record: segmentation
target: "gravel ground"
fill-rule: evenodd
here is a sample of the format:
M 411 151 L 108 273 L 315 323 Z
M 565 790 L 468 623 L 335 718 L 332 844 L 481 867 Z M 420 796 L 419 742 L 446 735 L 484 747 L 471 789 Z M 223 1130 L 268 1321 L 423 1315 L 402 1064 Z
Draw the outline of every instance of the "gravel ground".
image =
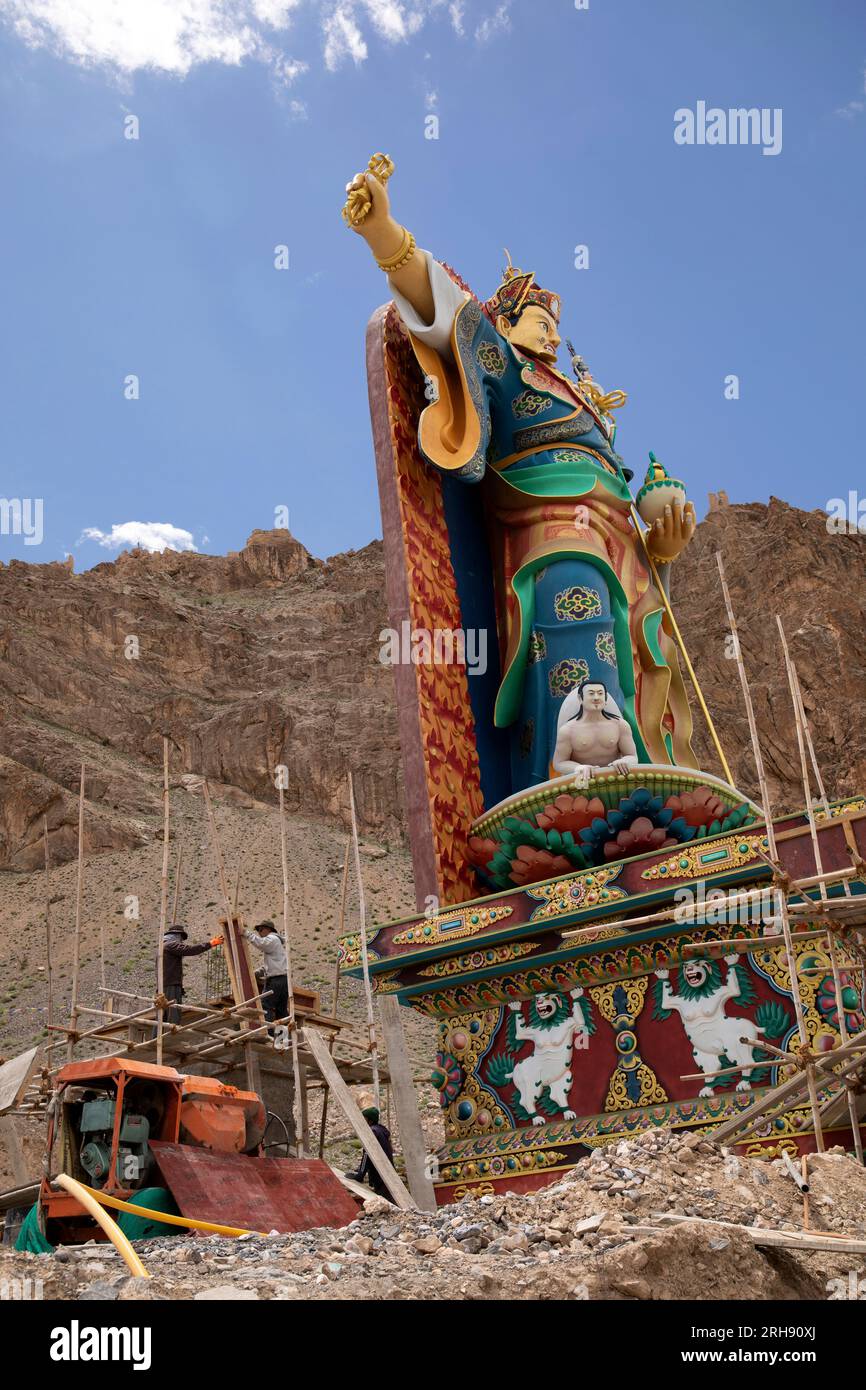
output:
M 803 1198 L 780 1161 L 738 1158 L 710 1143 L 660 1132 L 596 1150 L 557 1183 L 530 1195 L 481 1196 L 428 1213 L 404 1213 L 373 1195 L 350 1227 L 235 1239 L 194 1236 L 139 1242 L 137 1249 L 152 1279 L 132 1279 L 112 1248 L 95 1243 L 39 1257 L 0 1251 L 0 1295 L 10 1296 L 13 1280 L 42 1280 L 44 1298 L 70 1300 L 263 1300 L 565 1299 L 825 1300 L 852 1286 L 851 1271 L 866 1283 L 864 1256 L 757 1247 L 744 1226 L 796 1231 L 803 1227 Z M 866 1241 L 866 1170 L 839 1150 L 810 1158 L 810 1226 Z M 647 1233 L 664 1212 L 683 1214 L 687 1222 Z

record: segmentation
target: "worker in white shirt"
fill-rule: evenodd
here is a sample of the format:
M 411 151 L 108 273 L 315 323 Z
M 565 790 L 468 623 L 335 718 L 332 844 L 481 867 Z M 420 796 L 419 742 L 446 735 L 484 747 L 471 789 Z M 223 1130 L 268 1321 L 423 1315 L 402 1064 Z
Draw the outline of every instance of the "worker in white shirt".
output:
M 263 955 L 265 974 L 265 992 L 269 991 L 263 1001 L 266 1018 L 270 1021 L 286 1018 L 288 1011 L 288 989 L 286 952 L 282 941 L 272 921 L 263 921 L 245 932 L 246 939 Z

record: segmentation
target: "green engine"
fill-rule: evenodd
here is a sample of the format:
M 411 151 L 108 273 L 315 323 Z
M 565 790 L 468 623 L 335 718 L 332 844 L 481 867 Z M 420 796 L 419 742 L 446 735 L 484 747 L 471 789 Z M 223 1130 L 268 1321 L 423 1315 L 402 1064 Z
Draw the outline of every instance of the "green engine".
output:
M 80 1161 L 92 1184 L 100 1188 L 109 1177 L 116 1110 L 116 1101 L 109 1097 L 87 1101 L 83 1104 L 79 1128 L 82 1139 Z M 142 1186 L 152 1162 L 149 1143 L 150 1126 L 147 1119 L 140 1114 L 122 1113 L 116 1163 L 116 1180 L 128 1187 Z

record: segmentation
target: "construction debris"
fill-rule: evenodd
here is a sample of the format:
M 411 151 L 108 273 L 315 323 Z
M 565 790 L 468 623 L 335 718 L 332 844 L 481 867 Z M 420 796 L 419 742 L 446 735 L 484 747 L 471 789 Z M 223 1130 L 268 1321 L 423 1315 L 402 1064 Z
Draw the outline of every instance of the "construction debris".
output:
M 445 1299 L 702 1300 L 845 1299 L 854 1287 L 866 1287 L 866 1172 L 853 1158 L 834 1150 L 809 1158 L 814 1233 L 802 1234 L 802 1199 L 782 1160 L 738 1158 L 706 1140 L 692 1142 L 664 1130 L 595 1150 L 557 1183 L 531 1195 L 473 1196 L 432 1213 L 402 1211 L 380 1198 L 370 1197 L 356 1220 L 343 1229 L 318 1229 L 289 1236 L 177 1237 L 135 1243 L 151 1279 L 130 1279 L 120 1258 L 102 1244 L 62 1248 L 53 1256 L 24 1256 L 0 1251 L 0 1279 L 42 1280 L 45 1297 L 102 1301 L 140 1299 L 171 1300 Z

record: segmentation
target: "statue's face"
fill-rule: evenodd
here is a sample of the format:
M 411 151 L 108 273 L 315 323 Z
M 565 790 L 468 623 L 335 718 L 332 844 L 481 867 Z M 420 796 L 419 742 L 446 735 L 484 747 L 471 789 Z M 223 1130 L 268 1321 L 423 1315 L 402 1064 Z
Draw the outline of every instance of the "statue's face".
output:
M 686 981 L 693 988 L 700 989 L 706 981 L 707 975 L 706 967 L 702 964 L 697 962 L 689 962 L 684 965 L 683 972 Z
M 557 1010 L 558 1004 L 555 996 L 546 994 L 538 994 L 535 999 L 536 1009 L 541 1020 L 547 1020 L 553 1017 Z
M 605 687 L 601 684 L 589 684 L 584 687 L 582 698 L 584 707 L 591 710 L 603 710 L 606 703 L 606 694 Z
M 551 363 L 556 361 L 558 347 L 561 341 L 555 322 L 550 314 L 540 306 L 530 305 L 522 313 L 516 325 L 512 325 L 504 315 L 498 318 L 497 328 L 515 347 Z

